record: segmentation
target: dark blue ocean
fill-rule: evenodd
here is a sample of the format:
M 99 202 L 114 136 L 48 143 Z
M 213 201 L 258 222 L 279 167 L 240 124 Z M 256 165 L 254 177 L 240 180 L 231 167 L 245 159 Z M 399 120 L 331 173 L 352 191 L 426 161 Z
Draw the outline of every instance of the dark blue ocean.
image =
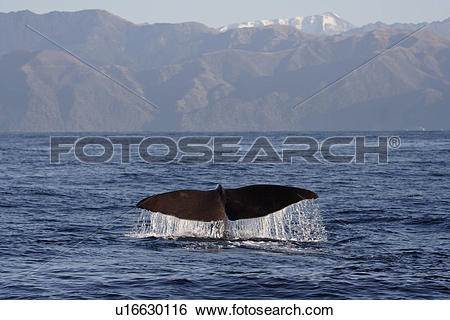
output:
M 295 158 L 292 164 L 217 164 L 213 163 L 183 164 L 175 161 L 167 164 L 152 164 L 141 160 L 133 149 L 130 163 L 121 163 L 118 151 L 108 163 L 88 164 L 77 161 L 72 153 L 62 156 L 60 164 L 50 164 L 49 149 L 49 134 L 0 134 L 0 153 L 0 299 L 450 299 L 450 132 L 301 132 L 297 133 L 247 133 L 244 140 L 251 143 L 256 136 L 265 135 L 276 145 L 288 135 L 311 136 L 322 142 L 326 137 L 355 135 L 364 136 L 374 143 L 376 136 L 400 136 L 402 143 L 398 149 L 389 149 L 388 164 L 379 164 L 376 156 L 368 155 L 364 164 L 334 164 L 323 161 L 313 164 Z M 296 208 L 297 230 L 286 237 L 273 231 L 272 222 L 280 230 L 291 222 L 276 217 L 259 224 L 251 222 L 241 226 L 245 235 L 228 238 L 214 237 L 206 231 L 209 226 L 181 225 L 174 220 L 153 219 L 151 214 L 134 208 L 138 201 L 152 194 L 179 189 L 214 189 L 218 183 L 229 188 L 262 183 L 287 185 L 310 189 L 319 194 L 319 199 Z M 171 134 L 176 140 L 180 135 Z M 162 226 L 167 229 L 154 231 Z

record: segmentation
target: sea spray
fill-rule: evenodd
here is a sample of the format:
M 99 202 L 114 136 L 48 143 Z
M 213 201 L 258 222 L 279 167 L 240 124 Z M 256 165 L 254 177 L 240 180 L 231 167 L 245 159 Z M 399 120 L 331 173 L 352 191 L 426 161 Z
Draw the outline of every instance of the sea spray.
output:
M 132 231 L 126 236 L 135 237 L 163 237 L 167 238 L 192 237 L 220 239 L 225 237 L 229 239 L 266 239 L 292 241 L 326 241 L 326 233 L 320 213 L 319 206 L 312 200 L 306 200 L 294 204 L 276 212 L 260 218 L 245 219 L 234 221 L 228 221 L 228 230 L 226 230 L 223 221 L 206 222 L 185 220 L 172 216 L 150 211 L 142 210 Z

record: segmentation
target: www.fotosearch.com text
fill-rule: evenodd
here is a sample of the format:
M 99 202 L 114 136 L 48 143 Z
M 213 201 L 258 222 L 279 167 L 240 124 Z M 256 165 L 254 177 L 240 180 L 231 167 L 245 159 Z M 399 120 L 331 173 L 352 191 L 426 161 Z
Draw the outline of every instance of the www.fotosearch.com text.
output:
M 115 153 L 120 152 L 120 163 L 131 163 L 136 158 L 149 163 L 167 163 L 174 162 L 190 164 L 211 162 L 216 163 L 291 163 L 295 161 L 305 161 L 309 163 L 365 163 L 367 155 L 374 155 L 381 164 L 388 163 L 388 150 L 399 148 L 401 143 L 400 137 L 379 136 L 368 140 L 366 136 L 332 136 L 321 140 L 308 136 L 286 136 L 281 143 L 273 143 L 270 138 L 263 136 L 256 137 L 253 141 L 244 143 L 244 136 L 186 136 L 176 139 L 166 136 L 87 136 L 83 137 L 75 136 L 50 136 L 50 163 L 59 164 L 63 155 L 73 154 L 75 159 L 83 163 L 103 163 L 111 161 Z M 137 148 L 137 152 L 131 152 L 133 148 Z

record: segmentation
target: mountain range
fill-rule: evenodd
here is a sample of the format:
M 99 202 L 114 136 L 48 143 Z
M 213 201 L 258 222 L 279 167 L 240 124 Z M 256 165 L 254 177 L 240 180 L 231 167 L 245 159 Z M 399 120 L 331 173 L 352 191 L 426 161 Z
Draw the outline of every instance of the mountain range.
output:
M 429 24 L 423 29 L 386 52 L 384 51 L 422 25 L 377 23 L 355 28 L 339 17 L 339 29 L 309 29 L 298 19 L 252 27 L 211 28 L 196 22 L 172 24 L 165 23 L 137 25 L 102 10 L 85 10 L 76 12 L 52 12 L 41 15 L 26 11 L 0 13 L 0 131 L 46 132 L 51 131 L 130 131 L 151 130 L 164 131 L 335 130 L 450 129 L 450 19 Z M 157 110 L 27 28 L 27 24 L 71 52 L 159 106 Z M 384 53 L 300 106 L 303 100 L 379 54 Z

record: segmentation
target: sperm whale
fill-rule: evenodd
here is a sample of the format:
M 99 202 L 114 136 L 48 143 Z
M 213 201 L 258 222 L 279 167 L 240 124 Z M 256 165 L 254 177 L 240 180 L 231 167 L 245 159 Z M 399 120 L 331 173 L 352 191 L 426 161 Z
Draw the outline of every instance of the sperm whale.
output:
M 293 187 L 277 185 L 252 185 L 234 189 L 225 189 L 219 184 L 217 188 L 213 190 L 204 191 L 198 190 L 179 190 L 153 195 L 142 200 L 135 207 L 172 216 L 182 219 L 209 222 L 213 221 L 228 220 L 233 221 L 241 219 L 247 219 L 261 217 L 273 213 L 299 201 L 318 198 L 317 194 L 309 190 Z

